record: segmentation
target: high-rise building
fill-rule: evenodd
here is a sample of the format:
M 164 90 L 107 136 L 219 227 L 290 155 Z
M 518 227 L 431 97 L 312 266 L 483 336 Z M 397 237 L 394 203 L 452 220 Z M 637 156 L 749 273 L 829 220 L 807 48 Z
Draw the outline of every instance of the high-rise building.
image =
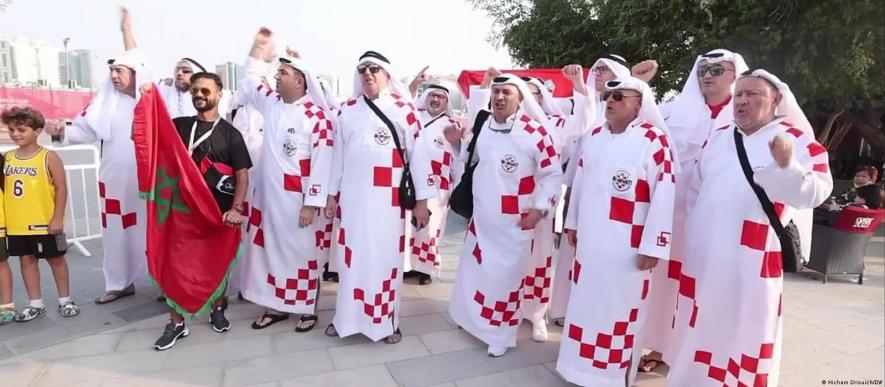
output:
M 222 80 L 225 89 L 234 91 L 237 90 L 237 84 L 240 76 L 245 74 L 245 70 L 243 66 L 237 64 L 232 62 L 225 62 L 225 63 L 217 65 L 215 72 Z
M 10 40 L 0 40 L 0 75 L 5 83 L 19 84 L 23 86 L 37 86 L 60 87 L 61 83 L 59 60 L 59 54 L 61 50 L 42 41 L 23 37 L 17 37 Z
M 104 63 L 100 61 L 99 57 L 90 50 L 72 50 L 68 52 L 68 60 L 70 67 L 70 79 L 76 82 L 77 86 L 84 88 L 97 88 L 100 84 L 99 80 L 103 72 L 100 71 Z M 60 68 L 64 70 L 64 53 L 62 53 L 61 65 Z M 65 78 L 65 74 L 62 70 L 62 77 Z

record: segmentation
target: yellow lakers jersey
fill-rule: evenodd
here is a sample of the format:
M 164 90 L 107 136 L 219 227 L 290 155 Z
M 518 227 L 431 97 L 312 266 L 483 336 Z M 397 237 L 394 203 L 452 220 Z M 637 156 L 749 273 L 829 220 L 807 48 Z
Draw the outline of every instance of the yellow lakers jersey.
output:
M 4 190 L 0 187 L 0 238 L 4 238 L 6 235 L 5 215 L 4 217 L 5 212 L 3 207 L 4 197 L 3 198 L 4 194 L 3 195 Z
M 3 205 L 5 212 L 6 227 L 7 235 L 43 235 L 48 234 L 48 227 L 54 213 L 54 204 L 55 188 L 48 169 L 48 159 L 49 149 L 42 148 L 34 155 L 27 158 L 18 158 L 15 151 L 7 151 L 4 169 L 4 180 Z

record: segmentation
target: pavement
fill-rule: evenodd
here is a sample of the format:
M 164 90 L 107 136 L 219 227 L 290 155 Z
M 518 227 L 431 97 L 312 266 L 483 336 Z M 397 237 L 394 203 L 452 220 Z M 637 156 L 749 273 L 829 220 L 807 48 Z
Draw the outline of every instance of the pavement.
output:
M 41 264 L 43 296 L 50 311 L 33 322 L 0 326 L 0 386 L 302 386 L 569 386 L 554 371 L 562 328 L 550 325 L 550 339 L 545 343 L 532 342 L 528 323 L 520 326 L 518 347 L 500 358 L 488 358 L 485 345 L 457 327 L 446 314 L 465 223 L 453 215 L 441 248 L 443 255 L 443 274 L 430 285 L 420 286 L 408 280 L 402 291 L 401 327 L 405 338 L 398 344 L 373 343 L 360 335 L 341 339 L 323 336 L 323 328 L 331 321 L 337 285 L 326 281 L 322 285 L 317 329 L 307 333 L 294 333 L 294 319 L 262 330 L 252 330 L 248 325 L 262 310 L 247 302 L 233 301 L 227 314 L 233 330 L 219 335 L 211 330 L 205 317 L 188 323 L 192 334 L 170 350 L 156 353 L 151 347 L 167 320 L 165 305 L 153 300 L 159 292 L 145 281 L 137 283 L 137 295 L 106 305 L 95 305 L 91 300 L 103 292 L 100 239 L 83 243 L 94 255 L 88 258 L 73 250 L 68 256 L 71 273 L 73 298 L 82 306 L 82 315 L 66 320 L 56 313 L 56 293 L 47 264 Z M 799 387 L 873 380 L 881 384 L 885 370 L 885 240 L 882 227 L 869 245 L 864 285 L 858 285 L 854 276 L 831 276 L 824 286 L 818 274 L 807 272 L 786 275 L 784 289 L 784 348 L 781 385 Z M 665 365 L 653 373 L 640 376 L 637 387 L 664 386 Z M 19 277 L 14 284 L 17 305 L 24 305 L 26 297 Z M 10 258 L 17 275 L 18 258 Z

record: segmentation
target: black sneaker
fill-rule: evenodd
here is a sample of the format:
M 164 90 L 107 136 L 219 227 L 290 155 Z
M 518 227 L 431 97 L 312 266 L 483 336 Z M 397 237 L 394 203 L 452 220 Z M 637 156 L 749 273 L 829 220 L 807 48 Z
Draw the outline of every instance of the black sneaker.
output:
M 185 324 L 177 325 L 170 321 L 165 327 L 163 334 L 155 343 L 154 348 L 159 351 L 165 350 L 173 347 L 178 339 L 189 335 L 189 331 Z
M 212 310 L 210 317 L 210 323 L 214 331 L 218 333 L 222 333 L 228 331 L 230 328 L 230 322 L 226 318 L 224 314 L 224 309 L 221 307 L 217 307 Z
M 421 273 L 419 272 L 416 276 L 418 277 L 418 281 L 419 285 L 427 285 L 432 283 L 432 279 L 430 275 L 429 274 Z

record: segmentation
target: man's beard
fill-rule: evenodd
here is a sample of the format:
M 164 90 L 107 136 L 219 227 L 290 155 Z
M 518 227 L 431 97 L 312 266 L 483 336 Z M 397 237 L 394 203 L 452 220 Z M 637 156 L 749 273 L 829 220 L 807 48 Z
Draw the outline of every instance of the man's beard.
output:
M 192 99 L 194 107 L 198 112 L 206 112 L 211 110 L 216 107 L 217 103 L 216 101 L 211 101 L 207 99 L 197 98 Z M 198 105 L 197 101 L 203 101 L 204 103 L 202 107 Z

